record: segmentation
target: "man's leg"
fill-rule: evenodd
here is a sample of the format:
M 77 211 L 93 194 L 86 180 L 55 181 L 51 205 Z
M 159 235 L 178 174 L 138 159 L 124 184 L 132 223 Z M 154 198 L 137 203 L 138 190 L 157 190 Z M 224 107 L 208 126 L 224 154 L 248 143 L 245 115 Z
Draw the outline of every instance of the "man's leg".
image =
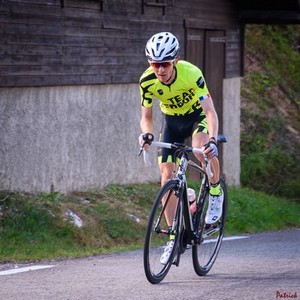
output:
M 159 166 L 161 174 L 161 186 L 163 186 L 172 176 L 172 174 L 175 168 L 175 163 L 169 162 L 164 162 L 166 163 L 161 163 Z M 165 216 L 168 226 L 171 227 L 174 219 L 175 213 L 177 206 L 177 201 L 175 198 L 171 198 L 169 204 L 166 208 L 165 212 Z
M 209 157 L 210 162 L 211 170 L 213 174 L 212 178 L 210 178 L 211 185 L 209 193 L 209 207 L 206 216 L 205 220 L 207 224 L 212 224 L 218 221 L 222 214 L 222 207 L 224 195 L 223 195 L 220 184 L 220 172 L 219 161 L 217 157 Z M 193 147 L 202 148 L 210 140 L 207 134 L 199 132 L 194 135 L 192 143 Z M 203 167 L 205 167 L 205 163 L 203 155 L 196 155 L 197 159 L 199 159 Z
M 219 161 L 217 157 L 212 157 L 211 159 L 210 157 L 211 168 L 213 175 L 212 179 L 211 177 L 209 181 L 213 184 L 219 183 L 220 173 Z M 209 138 L 208 134 L 202 132 L 198 132 L 193 136 L 192 141 L 192 146 L 198 148 L 202 148 L 203 146 L 209 142 Z M 201 162 L 203 167 L 205 167 L 205 161 L 203 155 L 197 154 L 195 154 L 196 158 Z

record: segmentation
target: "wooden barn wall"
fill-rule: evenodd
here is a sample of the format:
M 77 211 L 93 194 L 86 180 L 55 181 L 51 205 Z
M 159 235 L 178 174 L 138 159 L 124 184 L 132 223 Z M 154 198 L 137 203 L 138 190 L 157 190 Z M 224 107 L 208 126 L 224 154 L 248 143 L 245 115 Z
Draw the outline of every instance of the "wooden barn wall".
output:
M 187 31 L 191 28 L 201 28 L 215 30 L 226 30 L 226 58 L 225 77 L 235 77 L 240 76 L 240 49 L 239 30 L 237 20 L 237 14 L 229 0 L 213 0 L 213 6 L 211 0 L 56 0 L 1 0 L 0 5 L 0 32 L 1 36 L 0 55 L 0 83 L 2 87 L 76 85 L 116 83 L 132 83 L 137 82 L 141 73 L 147 64 L 144 55 L 144 47 L 147 40 L 151 35 L 159 31 L 170 31 L 177 35 L 182 46 L 181 55 L 185 59 L 185 40 Z

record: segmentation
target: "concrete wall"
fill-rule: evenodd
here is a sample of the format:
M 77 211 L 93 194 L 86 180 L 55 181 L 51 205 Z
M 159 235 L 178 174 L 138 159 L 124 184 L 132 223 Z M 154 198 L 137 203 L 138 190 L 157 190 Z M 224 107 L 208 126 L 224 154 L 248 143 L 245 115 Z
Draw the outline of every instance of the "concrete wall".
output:
M 159 174 L 156 159 L 156 150 L 151 148 L 150 155 L 152 167 L 145 167 L 142 157 L 137 157 L 139 149 L 137 139 L 140 133 L 140 98 L 137 84 L 111 85 L 76 86 L 29 88 L 0 88 L 0 189 L 6 189 L 33 192 L 39 191 L 48 192 L 52 190 L 64 192 L 102 188 L 111 183 L 135 183 L 151 181 L 159 181 Z M 224 160 L 224 166 L 223 171 L 229 184 L 239 184 L 240 154 L 239 150 L 240 108 L 239 99 L 240 79 L 236 78 L 224 80 L 224 133 L 229 137 L 229 143 L 223 146 Z M 161 125 L 161 116 L 157 103 L 155 109 L 156 138 Z
M 64 193 L 76 190 L 84 190 L 103 187 L 110 183 L 128 183 L 160 180 L 154 154 L 152 153 L 152 166 L 149 168 L 145 166 L 141 157 L 137 157 L 139 147 L 137 141 L 140 130 L 139 124 L 140 116 L 140 98 L 137 84 L 114 85 L 24 88 L 0 88 L 0 189 L 7 189 L 31 192 L 40 191 L 49 192 L 53 189 Z M 157 118 L 161 118 L 160 114 L 156 114 Z
M 226 182 L 230 185 L 240 185 L 240 98 L 241 82 L 240 78 L 232 78 L 228 79 L 224 79 L 223 84 L 223 132 L 228 138 L 228 142 L 222 146 L 223 156 L 223 173 L 225 176 Z

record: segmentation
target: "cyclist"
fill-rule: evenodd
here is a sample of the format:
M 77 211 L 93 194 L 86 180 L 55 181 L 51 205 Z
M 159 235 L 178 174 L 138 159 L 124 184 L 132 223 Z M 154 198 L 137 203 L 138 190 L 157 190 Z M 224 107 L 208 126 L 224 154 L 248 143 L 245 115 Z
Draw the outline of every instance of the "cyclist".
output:
M 153 134 L 154 125 L 153 122 L 153 101 L 154 97 L 159 100 L 160 108 L 163 114 L 163 123 L 160 135 L 160 140 L 164 142 L 171 143 L 177 142 L 183 143 L 186 138 L 192 137 L 192 147 L 203 148 L 204 152 L 210 160 L 213 177 L 210 179 L 211 183 L 209 199 L 209 207 L 205 222 L 208 224 L 213 224 L 221 217 L 222 211 L 223 196 L 219 181 L 219 172 L 218 149 L 216 141 L 218 132 L 218 118 L 209 92 L 203 75 L 200 69 L 194 65 L 186 61 L 180 59 L 179 51 L 180 51 L 179 43 L 176 37 L 170 32 L 160 32 L 152 36 L 148 41 L 145 48 L 145 53 L 150 65 L 141 76 L 139 83 L 141 98 L 141 119 L 140 124 L 142 133 L 139 138 L 139 144 L 143 144 L 143 134 L 148 133 Z M 161 186 L 171 178 L 174 167 L 174 150 L 170 149 L 162 148 L 158 150 L 158 159 L 161 176 Z M 161 259 L 161 263 L 166 263 L 174 243 L 172 237 L 164 249 L 164 253 Z M 175 202 L 165 214 L 168 225 L 171 227 L 175 212 L 176 206 Z M 197 159 L 205 166 L 204 156 L 197 154 Z

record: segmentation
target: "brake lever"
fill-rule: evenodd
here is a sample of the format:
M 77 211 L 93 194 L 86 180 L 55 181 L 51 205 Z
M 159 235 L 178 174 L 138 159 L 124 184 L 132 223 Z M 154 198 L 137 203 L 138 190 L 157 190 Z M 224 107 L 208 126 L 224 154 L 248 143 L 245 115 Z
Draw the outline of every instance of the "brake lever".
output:
M 146 143 L 145 141 L 142 146 L 141 145 L 140 150 L 138 156 L 139 156 L 143 153 L 144 147 L 144 146 Z

